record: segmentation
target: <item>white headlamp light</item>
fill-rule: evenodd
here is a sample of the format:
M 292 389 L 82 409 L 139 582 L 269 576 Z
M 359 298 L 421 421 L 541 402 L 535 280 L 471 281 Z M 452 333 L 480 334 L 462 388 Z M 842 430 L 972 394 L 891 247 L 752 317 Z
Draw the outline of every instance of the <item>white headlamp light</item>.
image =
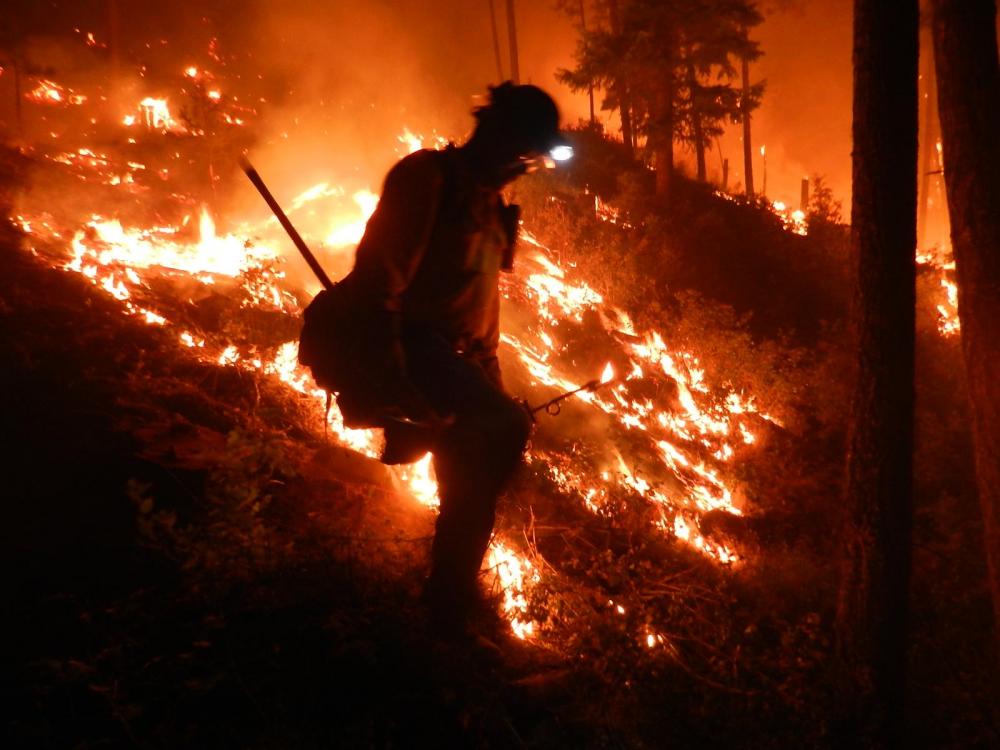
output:
M 550 149 L 549 156 L 553 161 L 560 162 L 568 160 L 573 157 L 574 153 L 573 149 L 570 145 L 562 144 Z

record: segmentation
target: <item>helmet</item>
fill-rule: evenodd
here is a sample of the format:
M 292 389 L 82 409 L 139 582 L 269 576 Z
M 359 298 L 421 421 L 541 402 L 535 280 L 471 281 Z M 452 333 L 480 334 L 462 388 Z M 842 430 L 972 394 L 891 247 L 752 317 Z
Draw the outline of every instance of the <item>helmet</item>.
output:
M 559 111 L 552 97 L 541 89 L 533 85 L 515 85 L 509 81 L 496 86 L 490 86 L 489 103 L 474 110 L 474 115 L 480 127 L 492 130 L 494 134 L 508 141 L 517 153 L 526 154 L 532 152 L 545 153 L 562 142 L 559 133 Z

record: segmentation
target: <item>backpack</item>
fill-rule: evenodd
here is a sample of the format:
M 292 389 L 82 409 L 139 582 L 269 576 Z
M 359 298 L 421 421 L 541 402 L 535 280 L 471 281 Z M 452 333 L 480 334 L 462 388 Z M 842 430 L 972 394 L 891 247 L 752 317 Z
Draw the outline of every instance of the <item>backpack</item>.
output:
M 345 370 L 349 352 L 345 350 L 344 332 L 349 324 L 349 310 L 342 285 L 336 283 L 332 288 L 321 290 L 303 311 L 303 324 L 300 335 L 298 357 L 300 363 L 310 369 L 317 384 L 327 392 L 339 392 L 351 378 Z
M 350 289 L 347 283 L 341 282 L 319 292 L 304 311 L 299 344 L 299 363 L 311 369 L 314 380 L 328 395 L 328 409 L 331 394 L 335 394 L 346 425 L 351 428 L 380 427 L 382 422 L 377 416 L 391 400 L 394 385 L 390 376 L 387 357 L 397 337 L 398 315 L 382 311 L 374 311 Z M 454 160 L 448 150 L 436 152 L 445 175 L 435 224 L 442 220 L 442 209 L 451 204 L 455 189 Z M 519 208 L 515 206 L 503 206 L 503 218 L 512 239 L 516 231 Z M 512 263 L 512 257 L 504 257 L 503 268 L 508 271 Z

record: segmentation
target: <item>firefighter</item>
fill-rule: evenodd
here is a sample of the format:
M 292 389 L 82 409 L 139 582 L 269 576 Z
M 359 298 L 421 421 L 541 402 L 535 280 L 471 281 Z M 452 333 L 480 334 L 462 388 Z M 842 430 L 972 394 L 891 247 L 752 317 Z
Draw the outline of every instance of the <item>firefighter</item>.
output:
M 360 320 L 379 322 L 364 333 L 368 371 L 355 388 L 342 388 L 337 400 L 348 422 L 385 427 L 384 463 L 410 463 L 430 450 L 439 486 L 440 506 L 424 600 L 437 624 L 450 630 L 464 630 L 470 614 L 482 604 L 477 577 L 493 529 L 497 499 L 520 462 L 532 426 L 526 407 L 505 392 L 497 359 L 499 335 L 499 272 L 511 269 L 519 209 L 504 202 L 501 191 L 559 143 L 559 113 L 552 98 L 536 86 L 506 83 L 491 88 L 488 103 L 474 110 L 475 129 L 466 143 L 439 151 L 420 150 L 404 158 L 388 172 L 379 203 L 358 246 L 354 267 L 337 289 Z

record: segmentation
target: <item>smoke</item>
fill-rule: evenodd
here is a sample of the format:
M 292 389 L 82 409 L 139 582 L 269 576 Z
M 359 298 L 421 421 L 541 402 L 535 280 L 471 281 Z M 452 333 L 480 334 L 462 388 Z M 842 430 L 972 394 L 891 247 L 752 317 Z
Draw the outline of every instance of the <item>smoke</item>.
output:
M 757 193 L 764 188 L 765 162 L 759 147 L 766 146 L 767 195 L 773 199 L 781 199 L 794 208 L 798 207 L 801 178 L 816 174 L 823 175 L 837 198 L 849 206 L 851 181 L 852 57 L 852 4 L 850 0 L 832 0 L 822 3 L 799 0 L 773 0 L 765 5 L 766 21 L 752 34 L 760 43 L 764 56 L 750 66 L 752 82 L 767 81 L 762 106 L 753 113 L 752 124 L 754 182 Z M 729 185 L 744 184 L 742 135 L 739 127 L 731 127 L 720 143 L 720 150 L 730 163 Z
M 425 135 L 435 132 L 449 139 L 461 140 L 471 128 L 470 110 L 485 93 L 487 85 L 498 81 L 487 3 L 454 2 L 434 5 L 416 0 L 374 0 L 360 9 L 355 3 L 310 1 L 279 4 L 258 0 L 243 15 L 239 28 L 227 30 L 230 44 L 252 50 L 251 67 L 282 88 L 267 109 L 263 125 L 262 165 L 282 179 L 358 181 L 358 187 L 377 188 L 382 175 L 399 154 L 397 137 L 404 127 Z M 548 8 L 518 3 L 522 80 L 539 84 L 557 94 L 553 71 L 573 45 L 571 21 Z M 510 74 L 505 17 L 497 13 L 505 76 Z M 565 96 L 564 109 L 575 111 L 579 104 L 573 96 Z
M 224 97 L 250 109 L 246 138 L 210 143 L 190 166 L 192 186 L 206 193 L 209 170 L 214 181 L 208 194 L 214 211 L 234 221 L 265 219 L 266 210 L 236 167 L 234 149 L 248 148 L 251 157 L 283 203 L 319 181 L 343 186 L 346 197 L 363 188 L 378 193 L 384 172 L 407 150 L 396 140 L 404 128 L 460 141 L 472 127 L 469 112 L 488 85 L 499 80 L 487 2 L 372 0 L 361 5 L 340 0 L 296 0 L 292 2 L 210 0 L 197 4 L 175 0 L 153 5 L 127 0 L 55 3 L 43 14 L 38 3 L 23 3 L 22 30 L 33 67 L 52 70 L 57 81 L 104 95 L 107 122 L 117 125 L 143 96 L 170 96 L 172 108 L 184 106 L 182 70 L 190 64 L 215 73 Z M 752 79 L 768 81 L 763 105 L 753 117 L 755 187 L 762 189 L 765 169 L 759 146 L 767 146 L 767 193 L 796 207 L 801 177 L 821 173 L 845 205 L 850 198 L 851 0 L 816 3 L 799 0 L 771 0 L 763 6 L 768 18 L 756 32 L 765 56 L 751 67 Z M 544 3 L 521 2 L 516 3 L 521 80 L 535 83 L 553 92 L 568 123 L 587 115 L 586 94 L 573 94 L 554 81 L 554 70 L 571 65 L 578 20 Z M 734 125 L 709 154 L 709 178 L 721 181 L 722 159 L 729 159 L 729 188 L 743 182 L 741 133 Z M 511 74 L 505 3 L 494 2 L 503 75 Z M 0 119 L 12 127 L 11 75 L 0 75 Z M 32 138 L 46 137 L 50 121 L 28 122 Z M 111 137 L 85 122 L 83 130 L 97 141 Z M 90 31 L 97 44 L 85 48 L 81 40 Z M 587 23 L 600 23 L 597 13 Z

